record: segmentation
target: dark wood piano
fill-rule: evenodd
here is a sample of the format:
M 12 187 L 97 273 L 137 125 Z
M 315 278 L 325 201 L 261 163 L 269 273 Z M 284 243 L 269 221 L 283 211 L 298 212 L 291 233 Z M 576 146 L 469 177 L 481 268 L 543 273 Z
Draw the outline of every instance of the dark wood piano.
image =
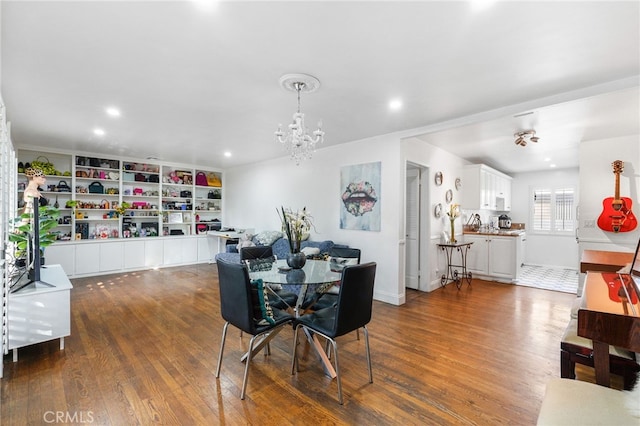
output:
M 640 290 L 630 275 L 626 274 L 621 275 L 613 272 L 587 272 L 582 300 L 582 305 L 578 311 L 578 335 L 593 340 L 594 365 L 597 383 L 604 386 L 610 386 L 609 367 L 609 345 L 620 347 L 637 353 L 640 352 Z

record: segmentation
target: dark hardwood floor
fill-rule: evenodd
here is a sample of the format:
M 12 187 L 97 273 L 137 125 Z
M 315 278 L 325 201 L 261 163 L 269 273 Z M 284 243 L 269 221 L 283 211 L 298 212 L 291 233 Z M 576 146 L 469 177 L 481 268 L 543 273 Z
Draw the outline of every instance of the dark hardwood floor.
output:
M 302 343 L 300 373 L 290 376 L 291 328 L 287 328 L 273 341 L 271 356 L 258 355 L 251 366 L 246 400 L 239 399 L 244 364 L 238 361 L 250 338 L 230 328 L 220 379 L 214 377 L 223 323 L 219 311 L 216 265 L 199 265 L 73 280 L 71 331 L 64 351 L 59 351 L 57 340 L 20 349 L 18 363 L 13 363 L 10 355 L 4 357 L 4 377 L 1 382 L 1 412 L 3 425 L 41 425 L 61 413 L 69 423 L 109 425 L 150 424 L 185 425 L 236 424 L 479 424 L 535 424 L 547 380 L 559 376 L 559 340 L 569 319 L 570 306 L 575 295 L 475 280 L 458 291 L 452 286 L 429 293 L 409 291 L 406 305 L 398 307 L 375 301 L 370 333 L 374 383 L 368 384 L 363 340 L 356 340 L 354 333 L 339 339 L 345 405 L 339 406 L 335 381 L 328 380 L 306 342 Z M 579 377 L 593 382 L 593 374 L 586 369 L 578 369 Z

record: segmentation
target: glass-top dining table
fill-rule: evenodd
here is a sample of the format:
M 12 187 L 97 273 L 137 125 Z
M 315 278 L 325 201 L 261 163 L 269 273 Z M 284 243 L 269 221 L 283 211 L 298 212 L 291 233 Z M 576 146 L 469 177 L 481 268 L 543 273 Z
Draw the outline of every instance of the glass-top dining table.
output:
M 270 270 L 262 271 L 254 271 L 249 273 L 250 279 L 262 279 L 263 283 L 269 285 L 281 285 L 284 290 L 298 294 L 296 305 L 291 307 L 297 317 L 303 314 L 302 305 L 308 291 L 321 291 L 339 283 L 341 279 L 341 271 L 333 270 L 331 262 L 322 260 L 307 260 L 302 269 L 292 269 L 288 267 L 286 260 L 282 259 L 273 263 Z M 318 354 L 326 374 L 332 378 L 336 378 L 336 372 L 316 335 L 306 330 L 305 331 L 308 341 Z
M 280 259 L 273 263 L 270 270 L 262 271 L 254 271 L 249 273 L 250 279 L 262 279 L 263 283 L 269 285 L 279 285 L 288 291 L 298 295 L 296 306 L 290 306 L 298 317 L 301 313 L 301 307 L 307 293 L 307 291 L 319 291 L 327 289 L 333 285 L 339 283 L 341 279 L 341 271 L 333 270 L 331 262 L 323 260 L 307 260 L 302 269 L 291 269 L 284 259 Z

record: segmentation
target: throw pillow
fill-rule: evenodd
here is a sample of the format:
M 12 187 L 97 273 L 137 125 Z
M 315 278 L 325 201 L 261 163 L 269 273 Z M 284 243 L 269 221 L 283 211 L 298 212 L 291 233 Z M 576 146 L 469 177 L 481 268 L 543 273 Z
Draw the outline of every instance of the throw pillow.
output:
M 252 235 L 251 235 L 247 233 L 247 234 L 242 235 L 237 245 L 237 249 L 239 250 L 244 247 L 251 247 L 255 246 L 255 244 L 252 240 Z
M 245 261 L 250 272 L 267 271 L 271 270 L 274 262 L 276 262 L 275 256 L 271 256 L 267 258 L 247 259 Z
M 265 245 L 271 245 L 277 240 L 282 237 L 282 233 L 278 231 L 265 231 L 258 233 L 255 237 L 256 241 L 260 244 Z
M 305 247 L 301 249 L 301 252 L 304 253 L 307 258 L 309 258 L 319 254 L 320 253 L 320 249 L 316 247 Z
M 275 323 L 273 312 L 268 299 L 267 290 L 261 278 L 251 282 L 252 286 L 253 318 L 257 325 L 274 325 Z
M 325 252 L 324 253 L 320 253 L 313 255 L 307 256 L 308 259 L 315 260 L 319 260 L 328 261 L 330 258 L 329 254 Z
M 330 269 L 335 272 L 341 272 L 345 266 L 350 265 L 354 265 L 358 263 L 358 258 L 349 258 L 333 257 L 329 257 L 330 265 Z

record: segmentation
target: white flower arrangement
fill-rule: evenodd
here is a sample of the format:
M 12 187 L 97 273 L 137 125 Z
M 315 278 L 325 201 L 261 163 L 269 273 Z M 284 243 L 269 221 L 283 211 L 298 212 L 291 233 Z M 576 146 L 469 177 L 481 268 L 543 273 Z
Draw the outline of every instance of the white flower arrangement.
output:
M 314 224 L 312 223 L 313 217 L 308 212 L 305 207 L 300 211 L 295 211 L 281 207 L 281 209 L 277 210 L 282 223 L 282 229 L 286 236 L 289 242 L 291 253 L 295 253 L 300 252 L 301 242 L 309 233 Z

